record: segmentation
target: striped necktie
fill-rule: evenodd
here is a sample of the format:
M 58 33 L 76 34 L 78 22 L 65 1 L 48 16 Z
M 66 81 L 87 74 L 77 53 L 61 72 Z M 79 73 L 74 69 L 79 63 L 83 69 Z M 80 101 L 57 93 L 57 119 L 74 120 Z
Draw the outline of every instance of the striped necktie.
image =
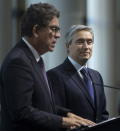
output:
M 45 69 L 44 62 L 41 56 L 40 59 L 38 62 L 39 65 L 41 70 L 41 74 L 43 75 L 43 79 L 45 82 L 47 86 L 48 91 L 51 98 L 51 91 L 49 86 L 47 77 Z
M 80 71 L 83 76 L 83 79 L 85 83 L 87 89 L 90 95 L 93 100 L 94 103 L 94 90 L 93 85 L 91 79 L 87 70 L 87 68 L 82 68 Z

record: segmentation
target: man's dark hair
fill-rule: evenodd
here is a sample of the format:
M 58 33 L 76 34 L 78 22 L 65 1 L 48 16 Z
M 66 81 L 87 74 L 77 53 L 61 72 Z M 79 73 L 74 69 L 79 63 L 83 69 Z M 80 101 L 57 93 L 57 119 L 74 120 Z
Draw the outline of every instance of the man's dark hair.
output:
M 33 4 L 27 9 L 27 10 L 23 16 L 22 20 L 21 21 L 21 35 L 24 36 L 32 36 L 32 30 L 34 25 L 38 25 L 40 30 L 42 28 L 43 28 L 48 26 L 50 21 L 56 16 L 58 19 L 60 14 L 60 12 L 52 5 L 47 3 L 43 3 L 39 2 L 41 3 Z

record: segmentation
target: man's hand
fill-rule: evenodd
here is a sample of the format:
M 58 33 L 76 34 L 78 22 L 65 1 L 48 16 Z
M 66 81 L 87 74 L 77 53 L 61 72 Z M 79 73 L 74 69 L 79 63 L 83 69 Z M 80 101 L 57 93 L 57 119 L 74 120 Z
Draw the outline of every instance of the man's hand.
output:
M 62 121 L 63 119 L 62 124 L 64 128 L 66 128 L 73 129 L 81 126 L 82 125 L 78 122 L 80 121 L 74 118 L 67 117 L 63 117 Z
M 73 129 L 83 126 L 92 126 L 97 125 L 95 123 L 89 120 L 83 118 L 72 113 L 68 113 L 67 116 L 68 117 L 63 117 L 63 127 L 71 129 Z
M 75 118 L 75 119 L 79 120 L 80 124 L 86 126 L 92 126 L 97 125 L 95 123 L 87 119 L 85 119 L 72 113 L 68 113 L 67 116 L 71 118 Z

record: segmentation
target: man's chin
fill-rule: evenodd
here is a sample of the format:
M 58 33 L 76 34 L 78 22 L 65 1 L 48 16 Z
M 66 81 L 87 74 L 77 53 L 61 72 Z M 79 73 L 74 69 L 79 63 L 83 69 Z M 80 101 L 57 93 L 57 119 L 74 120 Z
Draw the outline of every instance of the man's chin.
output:
M 83 65 L 87 62 L 89 58 L 83 58 L 80 60 L 83 64 Z
M 52 52 L 54 51 L 54 48 L 50 48 L 49 51 Z
M 90 55 L 88 55 L 81 57 L 83 60 L 89 60 L 90 59 Z

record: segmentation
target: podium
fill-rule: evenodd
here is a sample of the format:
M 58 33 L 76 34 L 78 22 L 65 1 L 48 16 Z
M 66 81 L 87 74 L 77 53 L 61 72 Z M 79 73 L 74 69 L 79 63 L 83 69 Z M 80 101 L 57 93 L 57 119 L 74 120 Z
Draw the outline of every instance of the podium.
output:
M 101 122 L 94 126 L 86 128 L 81 129 L 80 131 L 120 131 L 120 116 L 118 117 L 116 117 L 105 121 Z

